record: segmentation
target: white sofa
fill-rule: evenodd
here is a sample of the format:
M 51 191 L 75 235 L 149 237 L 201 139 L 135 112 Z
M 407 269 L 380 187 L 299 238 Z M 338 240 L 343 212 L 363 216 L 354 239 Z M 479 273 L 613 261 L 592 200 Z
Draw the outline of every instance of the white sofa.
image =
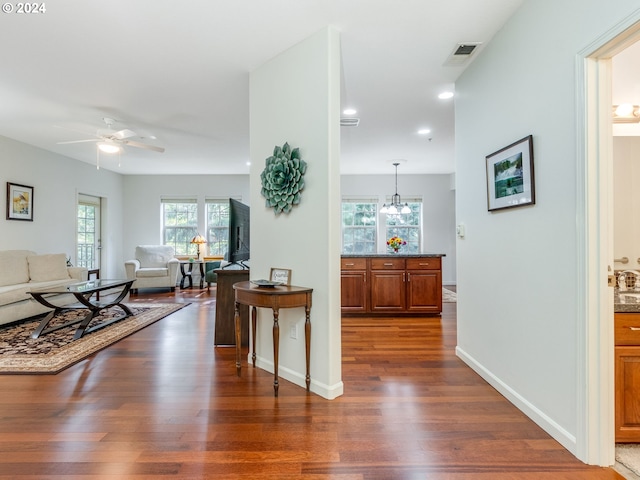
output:
M 51 311 L 51 310 L 35 301 L 28 292 L 33 289 L 76 283 L 88 280 L 88 269 L 80 267 L 66 267 L 66 254 L 53 254 L 37 255 L 34 251 L 24 250 L 6 250 L 0 252 L 0 325 L 9 323 Z M 76 301 L 73 295 L 52 295 L 50 299 L 53 304 L 62 306 Z
M 166 287 L 171 289 L 171 291 L 175 291 L 178 273 L 179 261 L 175 256 L 173 247 L 162 245 L 141 245 L 136 247 L 135 258 L 125 262 L 126 278 L 135 280 L 131 288 L 132 293 L 136 293 L 139 288 L 159 288 Z

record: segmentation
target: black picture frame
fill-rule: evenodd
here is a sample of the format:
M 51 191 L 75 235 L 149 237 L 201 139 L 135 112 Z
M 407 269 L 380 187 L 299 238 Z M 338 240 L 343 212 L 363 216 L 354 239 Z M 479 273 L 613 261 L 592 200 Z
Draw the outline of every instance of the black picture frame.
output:
M 7 220 L 29 221 L 33 221 L 33 209 L 34 187 L 10 182 L 7 182 L 7 189 L 6 210 Z
M 534 160 L 533 147 L 533 136 L 529 135 L 491 154 L 486 157 L 487 198 L 489 212 L 535 204 Z

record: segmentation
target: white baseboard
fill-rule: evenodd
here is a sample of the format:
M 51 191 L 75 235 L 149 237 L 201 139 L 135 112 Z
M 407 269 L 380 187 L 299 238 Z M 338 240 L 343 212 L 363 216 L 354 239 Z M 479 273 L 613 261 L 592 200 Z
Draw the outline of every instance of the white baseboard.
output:
M 328 385 L 317 381 L 312 378 L 310 384 L 310 391 L 324 398 L 332 400 L 340 396 L 344 393 L 344 385 L 342 380 L 334 385 Z M 304 374 L 290 369 L 279 364 L 279 379 L 284 379 L 302 388 L 306 389 L 306 380 Z M 274 368 L 272 360 L 266 360 L 260 356 L 256 356 L 256 368 L 260 368 L 273 374 Z M 252 361 L 249 353 L 247 360 L 252 369 Z
M 495 376 L 459 347 L 456 347 L 456 355 L 508 400 L 556 440 L 565 448 L 575 456 L 577 451 L 576 437 L 567 431 L 506 384 Z

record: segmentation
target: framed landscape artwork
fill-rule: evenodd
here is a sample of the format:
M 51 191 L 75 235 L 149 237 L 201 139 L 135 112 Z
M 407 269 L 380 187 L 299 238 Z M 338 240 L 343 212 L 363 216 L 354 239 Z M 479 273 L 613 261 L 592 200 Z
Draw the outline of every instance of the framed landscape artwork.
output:
M 7 182 L 7 220 L 14 220 L 33 221 L 33 197 L 34 187 L 16 184 Z
M 528 205 L 535 204 L 534 168 L 533 161 L 533 145 L 532 136 L 530 135 L 487 156 L 486 163 L 488 210 L 491 211 Z

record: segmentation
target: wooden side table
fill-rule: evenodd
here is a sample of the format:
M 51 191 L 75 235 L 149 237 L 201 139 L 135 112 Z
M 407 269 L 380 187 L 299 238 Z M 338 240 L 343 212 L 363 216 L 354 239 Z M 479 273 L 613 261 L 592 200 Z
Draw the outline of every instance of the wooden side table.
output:
M 252 331 L 251 344 L 252 360 L 254 368 L 256 359 L 255 346 L 257 313 L 256 307 L 271 308 L 273 312 L 273 343 L 274 365 L 274 396 L 277 397 L 279 384 L 278 377 L 279 331 L 279 308 L 305 307 L 305 329 L 306 373 L 306 390 L 310 392 L 310 345 L 311 335 L 310 312 L 312 301 L 312 288 L 293 286 L 260 287 L 248 282 L 241 282 L 234 285 L 235 295 L 235 312 L 234 319 L 236 339 L 236 363 L 237 375 L 241 377 L 241 347 L 240 343 L 241 331 L 241 326 L 239 310 L 241 304 L 251 306 L 251 325 Z
M 199 265 L 200 277 L 200 289 L 202 289 L 204 285 L 205 272 L 204 271 L 204 262 L 199 260 L 189 261 L 184 261 L 180 260 L 180 271 L 182 277 L 180 283 L 180 288 L 184 290 L 184 283 L 188 278 L 189 286 L 186 288 L 193 288 L 193 265 L 195 264 Z M 186 271 L 184 267 L 188 265 L 188 269 Z

